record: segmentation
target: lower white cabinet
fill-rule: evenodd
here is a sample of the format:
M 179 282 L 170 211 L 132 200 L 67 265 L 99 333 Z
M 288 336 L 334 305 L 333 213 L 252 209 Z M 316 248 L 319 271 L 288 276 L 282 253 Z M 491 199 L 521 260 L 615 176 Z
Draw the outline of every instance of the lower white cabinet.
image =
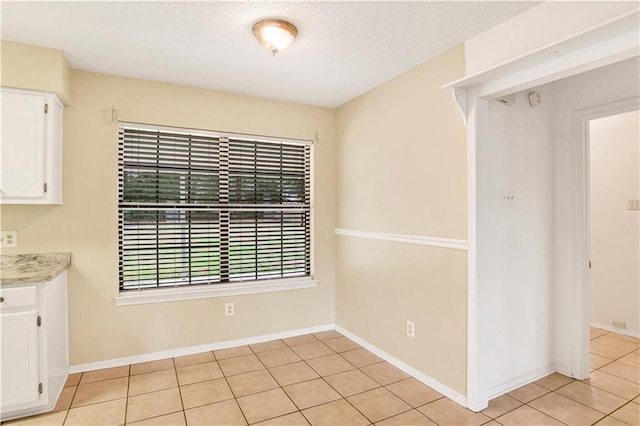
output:
M 10 285 L 0 287 L 1 379 L 1 404 L 0 415 L 2 421 L 47 411 L 53 409 L 68 376 L 67 287 L 65 271 L 49 282 Z

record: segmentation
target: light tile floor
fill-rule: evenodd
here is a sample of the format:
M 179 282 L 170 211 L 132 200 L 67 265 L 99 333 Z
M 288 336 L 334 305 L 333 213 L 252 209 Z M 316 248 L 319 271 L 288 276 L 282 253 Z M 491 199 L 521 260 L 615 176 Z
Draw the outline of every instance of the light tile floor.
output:
M 273 425 L 557 425 L 640 425 L 640 340 L 592 329 L 591 376 L 589 380 L 577 381 L 558 374 L 551 375 L 492 400 L 486 410 L 478 414 L 467 410 L 334 331 L 325 332 L 199 354 L 71 375 L 54 412 L 6 423 L 13 425 L 241 425 L 250 424 Z

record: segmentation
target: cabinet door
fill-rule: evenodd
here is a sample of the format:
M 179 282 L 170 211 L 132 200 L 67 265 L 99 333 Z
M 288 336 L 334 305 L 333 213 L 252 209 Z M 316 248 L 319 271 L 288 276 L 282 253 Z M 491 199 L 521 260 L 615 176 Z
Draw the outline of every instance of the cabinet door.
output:
M 0 176 L 0 198 L 17 198 L 36 199 L 45 197 L 45 97 L 2 91 L 2 126 L 0 144 L 1 171 Z
M 1 344 L 1 359 L 0 364 L 2 376 L 1 383 L 1 404 L 3 408 L 39 400 L 38 341 L 37 310 L 33 310 L 10 313 L 1 313 L 0 318 Z

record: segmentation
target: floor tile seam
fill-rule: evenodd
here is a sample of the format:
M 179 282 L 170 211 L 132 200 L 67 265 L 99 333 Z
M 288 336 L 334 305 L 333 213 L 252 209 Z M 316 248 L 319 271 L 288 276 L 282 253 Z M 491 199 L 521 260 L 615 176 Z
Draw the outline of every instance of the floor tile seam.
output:
M 537 385 L 546 391 L 545 393 L 525 402 L 520 400 L 515 397 L 511 396 L 511 397 L 524 405 L 526 405 L 533 401 L 534 401 L 543 397 L 549 394 L 549 393 L 553 393 L 553 391 L 549 391 L 548 389 L 541 386 Z M 508 393 L 510 393 L 522 388 L 528 385 L 525 385 L 515 389 L 512 391 Z M 529 384 L 533 384 L 535 383 L 531 383 Z
M 374 425 L 378 423 L 406 413 L 410 411 L 414 410 L 416 409 L 412 407 L 408 404 L 410 408 L 406 410 L 402 411 L 387 417 L 385 417 L 381 419 L 376 421 L 371 423 L 374 424 Z M 419 413 L 423 415 L 425 414 L 421 413 Z
M 616 417 L 612 416 L 613 413 L 633 403 L 634 404 L 639 405 L 630 400 L 628 402 L 622 405 L 622 406 L 615 410 L 610 414 L 607 415 L 616 419 L 624 423 L 624 421 Z
M 71 410 L 71 406 L 76 395 L 79 387 L 79 381 L 77 385 L 68 407 L 66 410 L 65 416 L 63 420 L 62 425 L 66 425 L 65 424 L 68 418 L 70 410 Z M 125 404 L 126 406 L 126 402 L 125 400 Z M 125 414 L 126 416 L 126 411 Z
M 310 360 L 301 360 L 319 376 L 324 378 L 335 374 L 339 374 L 347 371 L 351 371 L 352 370 L 347 370 L 336 373 L 334 373 L 324 376 L 319 372 L 311 365 L 306 361 L 309 361 L 313 359 L 308 359 Z M 342 360 L 346 362 L 353 367 L 355 367 L 352 369 L 360 369 L 339 354 L 334 352 L 335 355 L 339 356 Z M 322 358 L 322 356 L 317 358 L 312 358 L 315 359 Z M 325 355 L 328 356 L 332 356 L 330 355 Z
M 116 397 L 100 401 L 90 403 L 76 406 L 73 406 L 73 400 L 68 410 L 74 409 L 77 408 L 85 407 L 112 401 L 123 399 L 128 400 L 128 396 L 119 396 L 121 397 Z M 75 400 L 75 396 L 74 394 L 74 398 Z
M 349 397 L 345 397 L 341 398 L 343 399 L 353 408 L 359 413 L 367 420 L 371 423 L 369 424 L 375 424 L 375 422 L 374 422 L 368 417 L 352 403 L 347 399 L 355 395 L 350 395 Z
M 298 407 L 288 394 L 276 379 L 271 372 L 253 349 L 249 345 L 249 348 L 258 361 L 264 368 L 278 386 L 278 388 L 274 388 L 244 396 L 244 397 L 257 395 L 263 393 L 272 391 L 279 388 L 294 406 L 299 409 Z M 239 403 L 238 398 L 232 388 L 229 382 L 227 376 L 223 374 L 231 391 L 234 396 L 237 406 L 239 407 L 247 425 L 251 424 L 248 420 L 247 416 Z M 282 416 L 277 416 L 271 418 L 263 419 L 258 423 L 275 418 Z M 258 371 L 257 369 L 252 371 Z M 292 414 L 288 413 L 284 415 Z
M 327 356 L 335 355 L 339 355 L 338 353 L 332 350 L 332 353 L 330 354 L 324 354 L 310 357 L 306 358 L 303 358 L 301 355 L 294 351 L 299 358 L 301 358 L 302 361 L 304 361 L 321 358 Z
M 245 413 L 241 406 L 235 393 L 229 382 L 228 377 L 224 372 L 220 366 L 219 365 L 220 371 L 221 371 L 224 379 L 232 395 L 237 407 L 238 407 L 244 419 L 245 423 L 245 424 L 249 425 L 249 423 Z M 185 414 L 185 424 L 189 425 L 186 419 L 186 411 Z M 249 348 L 254 355 L 253 349 L 249 346 Z M 262 361 L 256 356 L 260 362 Z M 224 401 L 220 401 L 218 402 L 222 402 Z M 233 376 L 228 376 L 231 377 Z M 209 404 L 204 404 L 207 405 Z M 197 407 L 192 407 L 195 408 Z
M 130 388 L 131 376 L 130 373 L 127 379 L 127 388 L 125 405 L 124 416 L 124 424 L 128 423 L 127 422 L 127 417 L 129 405 L 129 394 Z M 129 368 L 129 374 L 131 370 L 131 369 L 130 365 Z
M 149 420 L 154 419 L 165 416 L 170 415 L 181 412 L 184 413 L 185 410 L 177 410 L 172 412 L 163 414 L 160 415 L 147 418 L 135 420 L 134 422 L 127 422 L 125 421 L 124 425 L 130 425 L 137 422 Z M 185 425 L 186 423 L 186 416 L 185 418 Z
M 640 383 L 629 380 L 624 377 L 619 376 L 611 372 L 606 371 L 599 369 L 595 371 L 600 371 L 604 373 L 615 377 L 619 379 L 625 380 L 625 381 L 633 384 L 637 386 L 640 386 Z
M 589 384 L 589 386 L 591 386 L 600 390 L 602 390 L 610 393 L 618 397 L 625 399 L 627 399 L 627 397 L 617 394 L 616 394 L 609 390 L 599 387 L 594 384 Z M 613 376 L 618 379 L 620 379 L 616 376 Z M 634 382 L 629 382 L 632 383 Z
M 367 389 L 366 390 L 357 392 L 346 396 L 344 395 L 327 381 L 325 377 L 320 377 L 330 386 L 340 395 L 345 399 L 353 396 L 362 394 L 366 392 L 367 392 L 381 388 L 384 388 L 384 386 L 380 385 L 373 388 Z M 340 374 L 342 373 L 337 373 L 334 375 Z M 330 377 L 332 376 L 328 376 L 326 377 Z
M 114 380 L 121 379 L 127 377 L 128 379 L 129 375 L 127 375 L 129 374 L 117 377 L 113 377 L 99 380 L 93 381 L 86 383 L 81 383 L 80 380 L 77 386 L 83 386 L 92 385 L 98 383 L 104 382 L 110 380 Z
M 172 389 L 175 387 L 180 387 L 180 385 L 178 381 L 177 374 L 176 375 L 176 384 L 171 386 L 152 390 L 153 391 L 147 391 L 139 393 L 133 394 L 131 394 L 130 385 L 130 381 L 129 383 L 128 390 L 128 394 L 127 398 L 130 397 L 135 397 L 146 394 L 159 391 Z M 185 386 L 187 385 L 182 385 Z
M 282 339 L 285 344 L 288 348 L 292 349 L 294 346 L 298 346 L 311 343 L 317 343 L 315 342 L 309 342 L 294 344 L 290 344 L 285 341 L 285 339 Z M 317 340 L 315 341 L 319 342 L 321 341 L 314 336 L 313 337 Z M 299 336 L 293 336 L 296 337 L 301 337 Z
M 378 383 L 383 387 L 385 387 L 399 382 L 410 378 L 414 378 L 415 379 L 413 376 L 409 375 L 408 376 L 401 379 L 390 382 L 385 384 L 386 383 L 381 383 L 380 381 L 376 379 L 365 371 L 364 371 L 360 368 L 359 370 L 377 383 Z
M 110 400 L 101 401 L 89 404 L 73 407 L 70 406 L 66 411 L 69 412 L 72 410 L 88 407 L 100 404 L 117 401 L 121 400 L 125 400 L 125 405 L 127 405 L 128 401 L 128 397 L 118 397 L 120 398 L 108 399 Z M 125 408 L 125 415 L 126 413 L 126 406 Z M 65 417 L 65 421 L 66 423 L 66 419 Z M 49 412 L 52 413 L 54 412 Z
M 333 402 L 338 401 L 341 399 L 345 399 L 342 395 L 336 392 L 338 394 L 338 398 L 332 400 L 319 403 L 304 408 L 299 406 L 288 393 L 286 389 L 282 388 L 283 390 L 292 401 L 294 404 L 298 409 L 298 411 L 300 411 L 316 407 Z
M 613 362 L 617 361 L 622 358 L 634 352 L 635 351 L 628 352 L 623 354 L 623 355 L 612 358 L 609 356 L 601 355 L 598 353 L 591 351 L 590 350 L 590 354 L 593 354 L 599 356 L 603 358 L 610 359 L 612 363 Z
M 603 365 L 602 365 L 594 370 L 595 371 L 597 371 L 606 366 L 617 361 L 616 359 L 612 359 L 604 356 L 592 353 L 591 355 L 596 355 L 602 358 L 609 360 L 610 361 Z
M 63 388 L 74 386 L 79 386 L 82 378 L 83 372 L 79 372 L 81 373 L 74 373 L 76 374 L 80 374 L 80 378 L 79 376 L 77 383 L 75 385 L 67 386 L 66 381 L 64 386 L 63 384 Z M 68 381 L 68 376 L 67 378 Z M 69 376 L 71 375 L 67 375 Z
M 342 400 L 344 400 L 351 406 L 366 419 L 372 424 L 374 424 L 374 422 L 370 419 L 349 401 L 348 398 L 355 395 L 361 394 L 370 390 L 379 389 L 377 388 L 371 389 L 351 395 L 347 396 L 345 396 L 340 392 L 333 386 L 323 377 L 321 375 L 320 379 L 321 379 L 340 396 Z M 308 420 L 310 424 L 312 424 L 311 420 L 307 419 Z M 332 401 L 328 403 L 335 402 L 336 401 Z M 341 373 L 336 373 L 339 374 Z M 338 401 L 340 400 L 335 400 Z M 320 404 L 323 405 L 325 404 Z
M 287 416 L 297 413 L 299 413 L 304 416 L 301 411 L 302 410 L 298 410 L 293 412 L 285 414 L 284 414 L 268 419 L 263 420 L 253 423 L 247 423 L 247 425 L 251 426 L 256 425 L 260 423 L 268 420 L 272 420 Z
M 557 395 L 568 399 L 571 401 L 575 402 L 584 407 L 595 411 L 603 416 L 604 417 L 597 418 L 599 419 L 594 422 L 594 424 L 601 420 L 609 414 L 607 414 L 602 412 L 592 407 L 587 406 L 587 405 L 561 394 L 557 394 Z M 549 414 L 537 409 L 538 412 L 539 411 L 546 415 L 555 419 L 556 420 L 560 421 L 565 424 L 567 424 Z M 530 405 L 529 404 L 535 400 L 532 400 L 525 405 L 527 405 L 531 408 L 536 409 L 536 408 Z M 540 397 L 535 399 L 539 399 L 543 397 Z
M 527 407 L 536 411 L 559 422 L 564 425 L 568 425 L 568 424 L 553 416 L 540 410 L 535 407 L 529 405 L 529 403 L 525 403 L 527 404 L 523 404 L 523 406 L 527 406 Z M 533 401 L 532 399 L 531 403 Z
M 176 358 L 181 358 L 182 356 L 177 357 L 165 358 L 164 358 L 160 360 L 156 360 L 156 361 L 160 361 L 166 359 L 172 359 L 174 364 L 174 368 L 181 368 L 204 363 L 211 362 L 213 362 L 211 360 L 199 361 L 192 363 L 178 366 L 176 363 Z M 205 352 L 200 352 L 193 354 L 187 355 L 183 355 L 183 356 L 187 356 L 196 355 L 208 352 L 210 352 L 214 358 L 213 361 L 218 361 L 213 351 L 203 351 Z
M 500 417 L 518 409 L 525 405 L 527 405 L 526 404 L 514 398 L 511 398 L 521 404 L 516 407 L 508 410 L 503 413 L 500 414 L 496 417 L 494 417 L 488 414 L 484 413 L 484 410 L 480 411 L 482 413 L 494 420 Z
M 598 343 L 605 346 L 623 351 L 626 351 L 626 355 L 628 355 L 630 353 L 634 352 L 639 349 L 640 349 L 640 346 L 635 347 L 634 349 L 628 350 L 624 348 L 617 346 L 613 344 L 609 344 L 604 342 L 596 342 Z
M 182 394 L 182 390 L 179 383 L 179 380 L 175 363 L 175 359 L 171 358 L 173 365 L 173 369 L 175 374 L 176 382 L 178 386 L 178 391 L 180 399 L 182 409 L 182 413 L 184 421 L 187 426 L 187 422 L 185 409 L 184 402 Z M 169 413 L 167 414 L 171 414 L 173 413 Z M 215 359 L 215 354 L 214 357 Z
M 606 416 L 609 414 L 607 413 L 603 413 L 602 411 L 595 408 L 587 405 L 568 396 L 564 395 L 558 393 L 557 395 L 564 397 L 572 401 L 576 402 L 581 405 L 585 407 L 593 410 L 605 415 Z M 626 398 L 622 398 L 625 399 L 626 401 Z M 626 405 L 626 402 L 625 404 L 622 405 Z
M 173 368 L 174 369 L 176 368 L 174 362 L 173 367 L 163 368 L 155 370 L 140 372 L 142 373 L 130 373 L 130 376 L 138 376 L 146 374 L 158 373 L 157 372 L 169 370 Z M 171 359 L 173 363 L 173 358 L 164 358 L 167 359 Z M 135 365 L 137 364 L 131 364 L 131 366 Z
M 431 404 L 441 399 L 445 398 L 444 395 L 443 397 L 438 399 L 422 405 L 418 407 L 414 407 L 415 411 L 416 410 L 426 417 L 431 421 L 437 425 L 440 426 L 451 426 L 449 425 L 441 425 L 440 423 L 436 422 L 436 420 L 428 416 L 427 414 L 420 410 L 420 408 L 423 408 L 430 404 Z
M 633 398 L 629 400 L 629 399 L 620 396 L 612 393 L 606 390 L 595 387 L 585 383 L 585 385 L 592 387 L 602 392 L 604 392 L 610 395 L 615 397 L 620 398 L 626 401 L 623 405 L 613 410 L 612 412 L 615 411 L 625 405 L 627 405 L 628 402 L 632 402 Z M 600 412 L 602 413 L 602 411 L 597 409 L 593 407 L 588 406 L 585 404 L 575 399 L 570 396 L 558 393 L 558 394 L 581 404 L 587 406 L 587 407 Z M 605 412 L 606 416 L 607 415 L 611 414 Z
M 631 354 L 628 354 L 617 360 L 618 361 L 626 365 L 628 365 L 632 367 L 640 368 L 640 365 L 638 364 L 633 364 L 632 361 L 628 361 L 621 359 Z

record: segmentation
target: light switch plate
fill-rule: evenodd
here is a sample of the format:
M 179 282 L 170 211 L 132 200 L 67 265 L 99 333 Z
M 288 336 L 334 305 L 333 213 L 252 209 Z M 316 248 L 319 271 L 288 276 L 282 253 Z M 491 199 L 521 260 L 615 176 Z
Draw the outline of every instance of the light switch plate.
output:
M 17 235 L 17 231 L 0 231 L 0 248 L 16 248 L 18 245 Z

